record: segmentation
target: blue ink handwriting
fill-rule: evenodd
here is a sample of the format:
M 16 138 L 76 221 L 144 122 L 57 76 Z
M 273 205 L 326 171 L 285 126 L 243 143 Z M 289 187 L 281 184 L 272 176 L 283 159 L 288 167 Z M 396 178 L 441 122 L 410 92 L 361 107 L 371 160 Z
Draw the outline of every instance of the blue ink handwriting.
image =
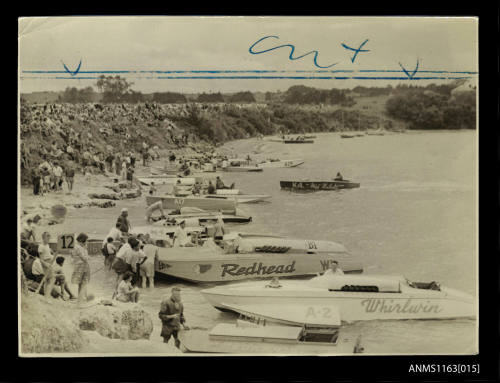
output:
M 318 64 L 317 59 L 318 55 L 318 51 L 314 50 L 304 54 L 298 57 L 293 57 L 293 52 L 294 54 L 295 49 L 294 45 L 290 44 L 285 44 L 281 45 L 268 49 L 260 51 L 254 51 L 253 49 L 257 44 L 266 39 L 271 38 L 279 39 L 279 36 L 269 35 L 271 36 L 266 36 L 258 40 L 250 46 L 249 51 L 252 54 L 259 54 L 285 47 L 291 47 L 289 58 L 291 60 L 297 60 L 311 54 L 314 54 L 313 62 L 316 67 L 321 68 L 329 68 L 337 64 L 337 62 L 327 66 L 322 66 Z
M 61 61 L 62 64 L 67 73 L 68 73 L 72 76 L 76 76 L 78 73 L 80 69 L 82 62 L 81 58 L 78 66 L 75 71 L 70 71 L 66 65 Z
M 417 73 L 419 65 L 419 61 L 417 58 L 417 61 L 416 66 L 414 70 L 411 74 L 404 68 L 400 62 L 399 63 L 400 66 L 406 75 L 411 79 L 413 79 L 414 75 Z
M 340 44 L 345 48 L 345 49 L 354 51 L 355 52 L 352 58 L 351 59 L 351 60 L 353 64 L 359 52 L 368 52 L 371 50 L 364 49 L 360 49 L 370 40 L 366 39 L 357 49 L 350 47 L 343 43 Z

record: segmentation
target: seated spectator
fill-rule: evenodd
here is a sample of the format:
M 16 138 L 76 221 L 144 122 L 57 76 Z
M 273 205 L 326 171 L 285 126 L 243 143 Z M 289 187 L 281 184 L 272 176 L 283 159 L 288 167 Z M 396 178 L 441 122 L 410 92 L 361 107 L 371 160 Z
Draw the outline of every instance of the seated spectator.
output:
M 123 302 L 138 302 L 139 294 L 139 290 L 137 287 L 133 287 L 131 282 L 133 274 L 130 272 L 126 272 L 124 276 L 122 281 L 119 283 L 116 296 L 116 300 Z
M 64 273 L 62 269 L 64 262 L 65 258 L 60 256 L 56 258 L 54 263 L 47 272 L 44 289 L 44 294 L 47 298 L 50 292 L 54 296 L 53 288 L 57 286 L 57 290 L 61 290 L 56 292 L 64 299 L 64 292 L 68 293 L 70 299 L 73 300 L 77 298 L 71 291 L 65 277 Z

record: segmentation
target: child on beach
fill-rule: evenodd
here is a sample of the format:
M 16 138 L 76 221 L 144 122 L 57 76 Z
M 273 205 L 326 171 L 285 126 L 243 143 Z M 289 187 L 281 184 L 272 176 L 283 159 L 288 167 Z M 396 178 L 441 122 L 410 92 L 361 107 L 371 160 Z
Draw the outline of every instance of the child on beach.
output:
M 138 302 L 139 294 L 139 289 L 136 287 L 132 287 L 132 282 L 131 284 L 133 274 L 130 272 L 126 272 L 124 276 L 122 281 L 119 283 L 117 291 L 116 300 L 123 302 L 134 302 L 134 303 Z

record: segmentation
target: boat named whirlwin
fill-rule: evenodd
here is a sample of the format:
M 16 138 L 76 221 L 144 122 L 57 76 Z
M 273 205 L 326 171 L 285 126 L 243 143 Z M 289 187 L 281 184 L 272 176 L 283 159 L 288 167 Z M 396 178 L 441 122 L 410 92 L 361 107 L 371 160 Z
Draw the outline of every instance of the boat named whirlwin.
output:
M 264 306 L 275 307 L 281 305 L 303 307 L 313 304 L 323 304 L 338 307 L 342 321 L 410 319 L 434 319 L 471 318 L 475 317 L 476 307 L 474 299 L 471 295 L 450 288 L 442 287 L 437 283 L 412 282 L 403 277 L 395 276 L 372 275 L 358 274 L 340 275 L 327 272 L 308 281 L 283 280 L 277 288 L 271 288 L 261 281 L 241 283 L 201 290 L 202 294 L 213 306 L 222 310 L 238 312 L 241 307 L 256 307 L 264 311 Z

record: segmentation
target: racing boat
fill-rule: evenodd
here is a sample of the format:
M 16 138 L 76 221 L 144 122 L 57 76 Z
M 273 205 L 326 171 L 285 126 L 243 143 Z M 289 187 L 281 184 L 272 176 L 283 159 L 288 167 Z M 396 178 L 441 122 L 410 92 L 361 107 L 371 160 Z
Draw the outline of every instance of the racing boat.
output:
M 360 187 L 360 183 L 357 183 L 347 180 L 316 181 L 302 180 L 298 180 L 294 181 L 280 181 L 280 186 L 282 189 L 299 190 L 311 191 L 330 190 L 334 190 L 350 188 L 356 188 Z
M 260 252 L 273 252 L 300 253 L 317 254 L 321 253 L 340 254 L 348 254 L 347 249 L 341 244 L 331 241 L 304 239 L 297 239 L 270 235 L 252 234 L 248 234 L 235 232 L 224 235 L 224 240 L 228 242 L 232 242 L 237 246 L 240 253 Z
M 262 172 L 263 170 L 264 169 L 256 166 L 226 166 L 228 167 L 223 167 L 222 170 L 228 172 Z
M 263 168 L 276 168 L 291 167 L 295 167 L 300 165 L 304 163 L 306 161 L 299 159 L 292 159 L 290 160 L 268 160 L 264 162 L 258 163 L 257 166 Z
M 234 195 L 212 195 L 208 194 L 202 196 L 205 198 L 211 199 L 236 200 L 238 204 L 239 203 L 253 203 L 262 202 L 267 200 L 271 198 L 271 196 L 269 195 L 244 195 L 240 194 Z
M 279 286 L 270 286 L 265 282 L 260 281 L 241 283 L 201 290 L 202 295 L 215 307 L 224 310 L 239 312 L 242 307 L 258 309 L 292 306 L 297 308 L 315 304 L 322 304 L 337 307 L 342 321 L 377 320 L 440 319 L 475 317 L 476 305 L 472 296 L 454 289 L 442 287 L 436 282 L 425 283 L 419 282 L 412 282 L 401 276 L 391 276 L 356 274 L 342 275 L 326 272 L 307 281 L 279 281 Z M 315 311 L 310 315 L 318 315 Z
M 259 279 L 277 277 L 287 277 L 310 276 L 328 269 L 333 261 L 337 261 L 346 272 L 359 273 L 363 270 L 359 262 L 350 261 L 347 254 L 328 254 L 324 253 L 312 254 L 302 253 L 270 252 L 236 253 L 229 248 L 222 249 L 209 239 L 203 246 L 195 247 L 183 247 L 159 248 L 159 260 L 156 271 L 167 276 L 198 283 L 203 282 L 220 282 L 250 279 Z
M 233 199 L 227 199 L 211 198 L 188 196 L 190 197 L 177 197 L 170 195 L 163 196 L 146 196 L 146 202 L 148 206 L 156 202 L 161 200 L 163 208 L 166 209 L 177 210 L 184 207 L 193 207 L 209 211 L 220 211 L 224 214 L 235 214 L 236 210 L 237 201 Z

